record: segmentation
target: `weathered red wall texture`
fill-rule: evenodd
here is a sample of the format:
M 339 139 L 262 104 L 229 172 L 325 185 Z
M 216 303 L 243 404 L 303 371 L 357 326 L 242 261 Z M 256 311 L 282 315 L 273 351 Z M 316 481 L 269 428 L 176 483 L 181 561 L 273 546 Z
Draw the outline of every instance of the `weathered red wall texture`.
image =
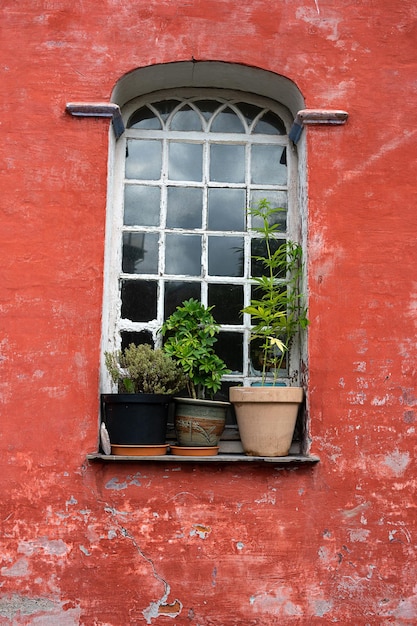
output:
M 328 0 L 270 1 L 204 0 L 2 0 L 1 111 L 0 347 L 1 467 L 0 624 L 122 626 L 138 624 L 210 626 L 321 624 L 417 624 L 417 564 L 416 466 L 417 182 L 416 169 L 417 123 L 417 9 L 414 0 L 358 0 L 335 3 Z M 309 332 L 309 384 L 311 451 L 322 459 L 314 468 L 278 471 L 271 465 L 91 464 L 85 455 L 97 449 L 98 371 L 100 347 L 108 140 L 107 120 L 76 120 L 65 113 L 66 101 L 108 101 L 117 79 L 138 67 L 193 58 L 246 64 L 285 75 L 299 86 L 308 107 L 347 109 L 347 126 L 308 129 L 308 279 L 311 326 Z

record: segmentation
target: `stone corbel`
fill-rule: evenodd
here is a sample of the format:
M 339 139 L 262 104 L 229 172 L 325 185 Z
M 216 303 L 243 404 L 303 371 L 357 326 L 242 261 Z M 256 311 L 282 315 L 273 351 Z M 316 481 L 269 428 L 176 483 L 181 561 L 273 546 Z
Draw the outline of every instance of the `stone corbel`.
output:
M 301 136 L 305 124 L 306 125 L 344 125 L 348 117 L 348 112 L 341 110 L 309 109 L 299 110 L 290 131 L 289 138 L 294 142 L 292 143 L 297 144 Z
M 120 110 L 120 108 L 117 104 L 97 102 L 98 103 L 66 103 L 66 111 L 73 116 L 82 117 L 98 117 L 111 118 L 114 132 L 117 140 L 122 135 L 125 129 Z

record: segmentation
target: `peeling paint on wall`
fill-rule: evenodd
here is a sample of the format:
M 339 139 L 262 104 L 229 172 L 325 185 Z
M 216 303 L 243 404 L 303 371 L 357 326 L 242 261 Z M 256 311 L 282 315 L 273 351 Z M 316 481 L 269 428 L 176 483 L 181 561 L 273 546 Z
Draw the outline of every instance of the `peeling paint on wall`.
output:
M 417 517 L 415 512 L 417 431 L 417 281 L 416 141 L 417 9 L 412 1 L 333 3 L 315 0 L 301 2 L 140 0 L 85 0 L 78 2 L 22 0 L 2 3 L 2 125 L 1 160 L 4 166 L 0 203 L 0 623 L 5 626 L 165 626 L 276 626 L 322 624 L 365 626 L 416 624 L 417 616 Z M 186 61 L 182 84 L 196 85 L 196 63 L 217 60 L 216 74 L 238 63 L 257 76 L 250 88 L 261 93 L 272 71 L 295 83 L 307 107 L 336 107 L 350 112 L 344 127 L 307 127 L 297 147 L 300 170 L 306 174 L 306 187 L 300 190 L 310 324 L 306 339 L 306 402 L 309 450 L 321 458 L 317 466 L 275 471 L 273 464 L 88 462 L 85 455 L 97 450 L 104 258 L 109 146 L 114 140 L 107 120 L 70 118 L 65 112 L 66 101 L 105 101 L 136 97 L 135 88 L 157 92 L 172 83 L 171 63 Z M 129 85 L 131 72 L 144 67 L 144 82 Z M 123 94 L 111 93 L 120 78 Z M 125 137 L 116 145 L 123 153 Z

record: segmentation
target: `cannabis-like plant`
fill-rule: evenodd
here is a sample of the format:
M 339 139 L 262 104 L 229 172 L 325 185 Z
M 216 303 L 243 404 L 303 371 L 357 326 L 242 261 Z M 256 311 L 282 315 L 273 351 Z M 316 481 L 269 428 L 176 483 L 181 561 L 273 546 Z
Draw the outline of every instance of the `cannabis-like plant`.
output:
M 113 382 L 117 384 L 119 393 L 136 393 L 163 394 L 172 395 L 186 387 L 186 378 L 180 365 L 161 349 L 153 349 L 149 344 L 137 345 L 132 343 L 127 348 L 112 353 L 105 352 L 105 363 Z
M 211 311 L 213 307 L 206 307 L 198 301 L 192 298 L 183 302 L 166 321 L 161 328 L 162 335 L 166 337 L 164 348 L 167 354 L 176 360 L 181 366 L 188 378 L 188 391 L 191 398 L 204 398 L 208 395 L 213 396 L 221 386 L 221 379 L 223 375 L 230 373 L 222 359 L 216 354 L 213 346 L 216 342 L 219 331 L 219 326 L 215 321 Z
M 267 372 L 272 370 L 275 382 L 279 372 L 282 368 L 295 336 L 308 325 L 307 310 L 304 301 L 304 297 L 300 290 L 300 284 L 302 276 L 302 249 L 300 245 L 290 240 L 280 241 L 277 236 L 279 232 L 279 226 L 276 219 L 276 214 L 286 209 L 273 207 L 263 198 L 255 207 L 246 209 L 252 218 L 254 224 L 251 229 L 259 237 L 258 241 L 263 245 L 262 254 L 254 254 L 252 260 L 262 268 L 261 276 L 252 278 L 254 285 L 254 296 L 249 305 L 243 309 L 243 313 L 250 314 L 253 326 L 251 330 L 251 341 L 257 341 L 261 354 L 262 384 L 266 384 Z

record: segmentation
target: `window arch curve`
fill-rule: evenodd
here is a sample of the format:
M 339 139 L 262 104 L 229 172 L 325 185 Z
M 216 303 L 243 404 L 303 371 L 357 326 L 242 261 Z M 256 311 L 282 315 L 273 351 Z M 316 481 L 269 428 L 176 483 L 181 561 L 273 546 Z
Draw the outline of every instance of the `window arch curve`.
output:
M 299 199 L 298 160 L 296 150 L 287 137 L 294 118 L 287 106 L 267 97 L 232 89 L 188 87 L 158 90 L 129 99 L 121 106 L 126 132 L 114 145 L 107 230 L 105 307 L 103 341 L 106 350 L 136 342 L 160 343 L 158 330 L 166 317 L 187 298 L 194 297 L 209 305 L 214 305 L 214 314 L 222 328 L 217 348 L 232 372 L 225 380 L 224 397 L 230 384 L 254 382 L 260 374 L 249 340 L 249 323 L 239 313 L 251 298 L 251 273 L 255 271 L 251 259 L 254 244 L 245 208 L 264 198 L 286 210 L 281 215 L 282 238 L 300 239 L 303 231 Z M 297 378 L 299 370 L 299 346 L 295 346 L 285 377 Z

